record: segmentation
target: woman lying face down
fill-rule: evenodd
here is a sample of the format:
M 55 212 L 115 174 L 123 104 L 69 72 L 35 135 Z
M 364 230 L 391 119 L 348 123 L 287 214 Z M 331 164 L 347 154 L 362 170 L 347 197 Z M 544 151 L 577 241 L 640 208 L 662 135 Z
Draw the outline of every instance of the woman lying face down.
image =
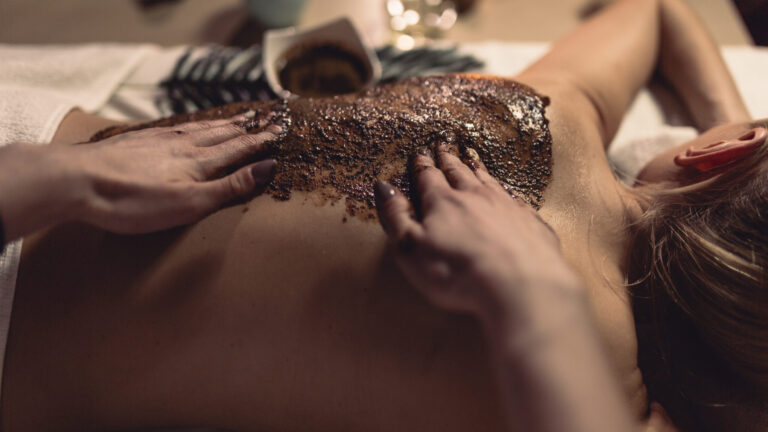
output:
M 227 109 L 283 115 L 287 132 L 273 156 L 293 169 L 278 172 L 269 195 L 215 214 L 186 230 L 142 237 L 118 237 L 80 226 L 63 227 L 26 240 L 3 379 L 3 423 L 8 430 L 103 429 L 177 425 L 204 425 L 240 430 L 502 430 L 505 408 L 499 401 L 482 336 L 473 320 L 431 309 L 407 284 L 390 260 L 380 228 L 370 220 L 373 181 L 380 177 L 408 189 L 405 161 L 424 143 L 431 152 L 437 143 L 454 140 L 458 151 L 471 159 L 471 148 L 507 188 L 534 206 L 559 236 L 563 254 L 588 288 L 591 311 L 612 367 L 638 420 L 646 415 L 649 398 L 663 402 L 681 429 L 701 430 L 722 424 L 755 427 L 763 392 L 765 308 L 765 239 L 761 239 L 761 206 L 751 206 L 762 194 L 765 129 L 744 125 L 749 116 L 716 50 L 690 13 L 680 2 L 623 0 L 555 45 L 550 53 L 514 79 L 525 86 L 497 78 L 451 77 L 412 80 L 352 97 L 294 101 L 286 107 L 245 104 L 195 116 L 228 116 Z M 657 68 L 672 82 L 704 132 L 698 140 L 646 168 L 643 187 L 629 188 L 615 181 L 604 152 L 634 94 Z M 727 414 L 714 423 L 721 402 L 739 408 L 740 418 Z M 359 178 L 358 189 L 344 179 Z

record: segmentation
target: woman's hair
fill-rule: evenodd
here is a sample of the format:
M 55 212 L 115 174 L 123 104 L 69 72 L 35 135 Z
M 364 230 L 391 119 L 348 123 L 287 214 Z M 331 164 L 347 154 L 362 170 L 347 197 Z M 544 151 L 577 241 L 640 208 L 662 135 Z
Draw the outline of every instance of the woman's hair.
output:
M 651 398 L 660 402 L 682 430 L 708 430 L 714 425 L 705 418 L 729 416 L 735 412 L 764 412 L 768 391 L 768 145 L 764 144 L 751 154 L 715 176 L 688 186 L 663 185 L 641 187 L 648 208 L 632 226 L 627 269 L 632 291 L 640 349 L 639 362 Z

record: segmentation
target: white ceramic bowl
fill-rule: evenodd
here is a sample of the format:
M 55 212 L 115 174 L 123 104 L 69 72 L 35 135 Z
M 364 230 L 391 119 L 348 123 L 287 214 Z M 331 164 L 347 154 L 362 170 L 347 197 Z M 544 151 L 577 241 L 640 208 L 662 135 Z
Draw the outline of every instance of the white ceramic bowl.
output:
M 371 87 L 377 83 L 381 76 L 381 65 L 372 46 L 365 40 L 348 18 L 341 18 L 327 24 L 298 31 L 295 27 L 268 31 L 264 34 L 263 45 L 263 63 L 267 81 L 273 91 L 279 96 L 287 97 L 292 94 L 284 89 L 280 83 L 278 66 L 286 53 L 295 47 L 328 44 L 340 46 L 360 59 L 371 73 L 365 87 Z

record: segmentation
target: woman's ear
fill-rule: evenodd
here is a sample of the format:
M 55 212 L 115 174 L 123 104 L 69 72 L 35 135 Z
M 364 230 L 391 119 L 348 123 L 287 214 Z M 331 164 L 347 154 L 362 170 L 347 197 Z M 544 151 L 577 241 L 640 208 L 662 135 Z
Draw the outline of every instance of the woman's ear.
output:
M 768 130 L 763 127 L 757 127 L 750 130 L 740 136 L 707 144 L 700 146 L 691 147 L 675 156 L 674 163 L 681 167 L 691 167 L 703 172 L 721 168 L 748 154 L 753 151 L 765 142 L 768 137 Z

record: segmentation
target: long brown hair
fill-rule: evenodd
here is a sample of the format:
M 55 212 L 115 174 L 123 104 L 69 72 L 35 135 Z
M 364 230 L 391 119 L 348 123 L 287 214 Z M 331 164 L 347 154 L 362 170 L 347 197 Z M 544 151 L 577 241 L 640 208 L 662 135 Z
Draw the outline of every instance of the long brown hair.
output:
M 662 185 L 640 188 L 646 199 L 647 210 L 631 227 L 631 239 L 627 266 L 629 283 L 632 288 L 640 351 L 639 362 L 651 398 L 661 402 L 678 426 L 686 430 L 709 430 L 714 425 L 703 418 L 723 417 L 720 413 L 764 412 L 768 381 L 768 145 L 764 144 L 751 154 L 715 176 L 688 186 Z

